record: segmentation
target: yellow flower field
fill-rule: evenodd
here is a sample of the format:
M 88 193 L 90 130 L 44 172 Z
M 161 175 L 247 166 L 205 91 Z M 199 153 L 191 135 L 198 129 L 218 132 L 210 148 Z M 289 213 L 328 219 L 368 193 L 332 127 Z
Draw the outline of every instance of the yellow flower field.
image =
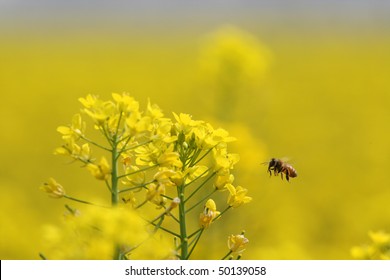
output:
M 110 201 L 104 180 L 108 180 L 113 167 L 105 154 L 94 147 L 78 146 L 77 155 L 85 161 L 54 155 L 67 153 L 61 148 L 64 136 L 71 134 L 67 125 L 83 129 L 76 114 L 80 113 L 83 119 L 91 118 L 99 125 L 99 112 L 79 111 L 84 104 L 88 109 L 88 94 L 107 100 L 113 97 L 120 103 L 124 91 L 145 107 L 149 104 L 157 104 L 167 118 L 185 126 L 188 117 L 211 124 L 215 130 L 221 127 L 237 140 L 229 144 L 229 152 L 240 155 L 233 159 L 234 188 L 230 173 L 219 177 L 208 186 L 219 190 L 203 211 L 192 215 L 191 225 L 205 228 L 191 259 L 221 259 L 229 250 L 242 253 L 242 259 L 322 259 L 389 258 L 390 206 L 390 51 L 390 38 L 387 32 L 340 31 L 335 27 L 327 27 L 320 31 L 294 29 L 286 30 L 274 26 L 275 35 L 237 24 L 180 31 L 160 31 L 147 29 L 140 33 L 134 28 L 112 32 L 97 29 L 85 30 L 29 30 L 17 27 L 11 30 L 1 27 L 0 62 L 0 121 L 2 156 L 0 168 L 1 208 L 0 259 L 38 259 L 62 240 L 72 244 L 69 224 L 64 227 L 64 220 L 71 219 L 68 209 L 89 213 L 91 206 L 72 200 L 65 200 L 68 195 L 100 205 L 108 205 Z M 273 157 L 286 158 L 299 174 L 288 182 L 279 176 L 269 176 L 266 163 Z M 79 221 L 86 235 L 92 234 L 82 226 L 94 219 L 120 243 L 129 236 L 111 233 L 114 228 L 103 210 L 101 214 L 95 212 Z M 105 240 L 96 237 L 102 248 L 86 248 L 86 258 L 108 258 L 112 252 Z M 64 246 L 52 258 L 77 258 L 77 244 Z M 150 186 L 147 206 L 151 212 L 165 197 Z M 149 248 L 133 258 L 159 258 L 167 256 L 166 247 L 152 253 Z M 175 165 L 176 155 L 173 150 L 159 158 L 158 164 Z M 153 178 L 158 182 L 171 183 L 171 173 L 160 173 Z M 380 244 L 382 252 L 368 255 L 366 248 L 372 243 Z M 85 129 L 92 139 L 99 136 L 91 124 Z M 127 178 L 129 187 L 143 179 L 134 175 Z M 128 237 L 141 242 L 144 232 L 138 231 Z M 135 213 L 115 214 L 118 223 L 127 223 L 121 219 Z M 227 203 L 231 208 L 218 220 L 219 213 Z M 89 162 L 90 148 L 95 152 L 96 163 Z M 203 169 L 189 171 L 196 178 L 202 174 Z M 225 163 L 215 154 L 211 154 L 220 167 Z M 143 159 L 150 160 L 146 150 L 142 150 Z M 136 171 L 133 166 L 128 166 L 128 173 Z M 124 197 L 132 204 L 133 196 Z M 51 197 L 39 190 L 40 185 Z M 141 222 L 135 217 L 134 224 Z

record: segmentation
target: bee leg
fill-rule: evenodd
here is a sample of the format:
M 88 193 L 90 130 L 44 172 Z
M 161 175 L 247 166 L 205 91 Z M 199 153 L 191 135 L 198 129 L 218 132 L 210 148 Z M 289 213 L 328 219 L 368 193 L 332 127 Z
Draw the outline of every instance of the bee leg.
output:
M 287 171 L 286 176 L 286 180 L 289 181 L 289 176 Z
M 281 174 L 281 178 L 283 181 L 283 172 L 279 173 Z

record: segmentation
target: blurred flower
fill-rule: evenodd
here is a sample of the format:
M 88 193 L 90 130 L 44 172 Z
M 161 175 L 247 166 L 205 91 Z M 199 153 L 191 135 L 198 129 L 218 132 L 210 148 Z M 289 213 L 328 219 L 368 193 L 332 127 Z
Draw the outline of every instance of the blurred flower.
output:
M 352 257 L 356 259 L 365 260 L 372 259 L 372 257 L 375 253 L 375 251 L 373 247 L 367 246 L 356 246 L 352 247 L 350 252 Z
M 48 193 L 49 196 L 53 198 L 61 198 L 65 195 L 65 191 L 63 187 L 52 178 L 49 178 L 48 182 L 43 184 L 39 189 L 47 193 Z
M 375 231 L 370 231 L 368 234 L 372 242 L 371 244 L 360 246 L 354 246 L 351 250 L 351 254 L 353 258 L 357 259 L 376 260 L 374 259 L 385 260 L 390 260 L 390 234 L 382 231 L 373 232 Z
M 370 231 L 368 234 L 370 238 L 375 245 L 379 247 L 388 246 L 390 245 L 390 234 L 389 234 L 382 231 L 373 232 L 375 231 Z
M 161 206 L 165 204 L 166 202 L 166 198 L 162 195 L 165 195 L 165 190 L 166 190 L 164 185 L 152 183 L 153 184 L 149 184 L 146 193 L 146 200 L 147 200 L 157 205 L 157 206 Z
M 228 83 L 228 77 L 232 77 L 233 81 L 246 79 L 253 81 L 263 77 L 269 66 L 271 55 L 270 51 L 254 36 L 249 33 L 232 26 L 223 26 L 208 37 L 203 46 L 201 57 L 201 67 L 207 76 L 211 77 L 217 81 L 222 81 Z
M 134 192 L 130 191 L 132 192 L 130 192 L 126 194 L 122 197 L 122 202 L 123 200 L 124 204 L 126 204 L 130 205 L 133 209 L 135 206 L 136 208 L 137 200 L 135 196 Z
M 44 254 L 50 259 L 112 259 L 119 244 L 122 251 L 128 258 L 132 258 L 133 254 L 128 252 L 128 248 L 137 248 L 137 258 L 152 258 L 166 258 L 170 253 L 172 249 L 168 242 L 160 240 L 162 246 L 156 246 L 145 227 L 145 222 L 140 218 L 136 212 L 126 208 L 115 207 L 110 209 L 98 208 L 89 208 L 71 220 L 65 220 L 62 228 L 47 225 L 44 229 L 43 239 L 45 247 Z
M 200 65 L 201 75 L 204 79 L 207 85 L 215 95 L 214 110 L 220 120 L 230 120 L 234 119 L 235 114 L 235 109 L 244 96 L 257 91 L 253 89 L 261 83 L 268 69 L 271 59 L 271 53 L 256 37 L 247 32 L 233 26 L 223 26 L 206 38 L 203 45 L 200 56 Z

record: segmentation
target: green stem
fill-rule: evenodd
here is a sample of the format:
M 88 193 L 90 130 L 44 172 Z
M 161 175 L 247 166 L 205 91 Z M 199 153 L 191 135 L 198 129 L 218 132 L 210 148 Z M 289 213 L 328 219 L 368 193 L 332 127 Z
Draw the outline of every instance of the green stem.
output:
M 115 139 L 111 138 L 109 135 L 105 126 L 100 126 L 100 130 L 101 132 L 104 136 L 109 144 L 113 147 L 114 147 L 114 145 Z M 110 151 L 112 151 L 111 149 Z
M 223 210 L 220 214 L 213 219 L 213 221 L 217 220 L 219 218 L 228 210 L 232 208 L 233 207 L 229 206 Z
M 172 213 L 169 213 L 169 216 L 175 221 L 180 224 L 180 223 L 179 219 L 175 217 Z
M 117 148 L 116 137 L 114 137 L 112 153 L 111 158 L 112 156 L 112 163 L 111 182 L 111 204 L 112 206 L 116 206 L 118 204 L 119 200 L 118 180 L 119 179 L 118 174 L 118 169 L 117 158 L 118 152 Z
M 197 192 L 216 174 L 217 173 L 213 172 L 215 173 L 213 173 L 200 184 L 191 194 L 186 200 L 185 202 L 186 202 Z
M 106 208 L 106 206 L 97 205 L 93 203 L 86 201 L 82 200 L 66 195 L 63 196 L 63 197 L 68 199 L 74 201 L 85 204 L 90 205 L 92 205 Z
M 47 260 L 46 256 L 42 253 L 39 253 L 39 257 L 43 260 Z
M 111 186 L 110 188 L 109 182 L 106 178 L 105 183 L 110 193 L 112 193 Z
M 176 233 L 161 226 L 159 226 L 159 230 L 160 229 L 176 237 L 180 238 L 180 235 Z M 153 222 L 150 222 L 151 225 L 157 226 L 157 224 Z
M 80 138 L 89 143 L 93 145 L 102 149 L 110 152 L 112 150 L 108 148 L 93 141 L 82 135 L 80 135 Z
M 148 200 L 144 200 L 142 203 L 135 207 L 135 209 L 137 209 L 141 207 L 146 204 Z
M 180 199 L 181 203 L 179 203 L 179 211 L 180 231 L 181 250 L 181 254 L 180 259 L 185 260 L 187 259 L 188 255 L 188 239 L 186 229 L 186 213 L 185 208 L 184 189 L 184 185 L 182 185 L 178 187 L 178 196 Z
M 134 190 L 143 188 L 144 187 L 154 182 L 154 180 L 149 182 L 148 182 L 132 187 L 120 190 L 117 192 L 121 193 Z M 120 175 L 118 178 L 121 177 Z
M 201 152 L 201 150 L 197 148 L 196 148 L 194 152 L 193 150 L 193 154 L 189 157 L 190 159 L 189 163 L 188 161 L 188 166 L 190 167 L 194 166 L 194 162 L 197 158 Z
M 119 117 L 115 133 L 116 136 L 120 135 L 119 134 L 120 124 L 122 119 L 123 113 L 124 112 L 120 111 L 119 116 Z
M 203 228 L 200 228 L 188 236 L 188 239 L 190 239 L 195 235 L 199 233 L 199 232 L 203 230 Z
M 192 246 L 192 247 L 187 257 L 187 261 L 188 260 L 195 248 L 198 242 L 199 241 L 202 234 L 204 230 L 204 229 L 203 227 L 197 236 L 193 245 Z
M 111 176 L 111 206 L 114 207 L 118 205 L 119 199 L 118 180 L 119 182 L 118 175 L 118 150 L 117 135 L 114 135 L 112 141 L 111 162 L 112 167 Z M 118 260 L 122 259 L 122 255 L 121 251 L 120 244 L 115 245 L 115 251 L 113 257 L 114 260 Z
M 197 160 L 192 164 L 192 166 L 197 164 L 198 163 L 204 158 L 213 150 L 215 146 L 211 148 L 203 155 Z
M 121 152 L 126 152 L 130 150 L 136 149 L 136 148 L 150 143 L 154 141 L 152 140 L 148 140 L 148 141 L 138 144 L 135 145 L 127 148 L 122 149 Z M 124 147 L 126 147 L 125 145 Z
M 233 252 L 231 250 L 220 260 L 224 260 Z
M 200 204 L 205 200 L 208 198 L 218 190 L 216 189 L 214 189 L 214 191 L 210 193 L 201 199 L 196 203 L 194 205 L 187 209 L 186 213 L 190 212 L 193 209 Z
M 210 169 L 205 170 L 202 174 L 201 174 L 197 177 L 188 183 L 183 186 L 186 188 L 191 184 L 195 182 L 201 178 L 204 177 L 202 176 L 209 172 Z
M 159 165 L 153 165 L 151 166 L 146 167 L 142 169 L 141 169 L 125 174 L 118 176 L 117 177 L 118 179 L 128 176 L 130 176 L 137 173 L 146 171 L 147 170 L 151 169 Z

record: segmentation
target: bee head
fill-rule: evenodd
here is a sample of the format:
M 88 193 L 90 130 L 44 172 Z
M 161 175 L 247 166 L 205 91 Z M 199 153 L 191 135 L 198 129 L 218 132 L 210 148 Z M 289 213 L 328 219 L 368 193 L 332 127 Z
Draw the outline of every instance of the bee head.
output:
M 271 167 L 276 165 L 276 161 L 278 161 L 274 158 L 271 158 L 270 162 L 269 160 L 269 166 Z

